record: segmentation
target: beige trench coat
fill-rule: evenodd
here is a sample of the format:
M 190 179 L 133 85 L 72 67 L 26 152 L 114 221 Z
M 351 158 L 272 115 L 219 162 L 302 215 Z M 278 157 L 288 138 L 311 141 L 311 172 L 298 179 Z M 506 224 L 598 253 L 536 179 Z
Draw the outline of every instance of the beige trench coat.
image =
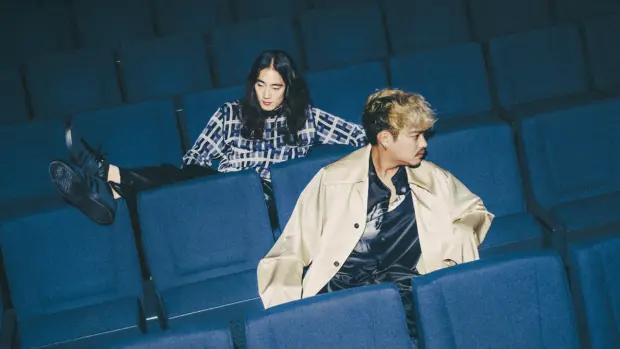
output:
M 316 295 L 331 279 L 345 262 L 364 232 L 367 212 L 369 158 L 371 147 L 367 146 L 320 170 L 303 191 L 281 236 L 266 256 L 259 263 L 257 271 L 259 293 L 265 308 L 291 301 Z M 478 247 L 485 237 L 494 216 L 487 211 L 480 198 L 471 192 L 451 174 L 431 162 L 423 161 L 417 168 L 408 168 L 407 174 L 412 193 L 422 255 L 417 266 L 418 271 L 424 274 L 452 265 L 479 259 Z M 302 273 L 305 266 L 310 266 L 303 280 Z

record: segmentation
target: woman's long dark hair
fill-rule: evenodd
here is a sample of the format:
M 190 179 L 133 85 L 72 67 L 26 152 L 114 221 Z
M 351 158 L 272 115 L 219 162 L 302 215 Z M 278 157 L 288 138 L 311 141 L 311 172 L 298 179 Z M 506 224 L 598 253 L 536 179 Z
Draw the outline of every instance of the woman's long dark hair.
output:
M 310 98 L 308 89 L 304 79 L 298 71 L 294 62 L 287 54 L 281 51 L 271 50 L 262 52 L 255 61 L 248 76 L 246 84 L 245 95 L 242 101 L 242 125 L 241 134 L 244 138 L 253 139 L 262 139 L 264 131 L 265 120 L 268 115 L 273 115 L 273 112 L 264 111 L 259 104 L 255 89 L 255 84 L 261 71 L 271 67 L 280 74 L 285 84 L 285 92 L 280 112 L 286 117 L 287 127 L 284 131 L 287 143 L 291 145 L 298 145 L 298 132 L 303 126 L 306 120 L 310 103 Z

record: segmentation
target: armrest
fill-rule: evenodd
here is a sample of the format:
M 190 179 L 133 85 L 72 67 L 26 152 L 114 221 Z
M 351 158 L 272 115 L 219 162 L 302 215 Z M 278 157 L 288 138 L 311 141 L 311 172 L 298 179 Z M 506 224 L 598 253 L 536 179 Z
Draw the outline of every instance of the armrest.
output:
M 15 337 L 17 322 L 17 318 L 16 314 L 13 309 L 9 309 L 4 311 L 2 315 L 2 326 L 0 330 L 0 349 L 8 349 L 13 348 Z
M 562 222 L 551 212 L 545 209 L 536 202 L 529 202 L 528 205 L 528 210 L 534 215 L 537 220 L 553 233 L 558 233 L 565 232 L 566 229 Z
M 143 295 L 142 300 L 144 315 L 146 322 L 146 328 L 148 332 L 156 332 L 161 331 L 164 327 L 165 321 L 163 313 L 163 309 L 159 295 L 158 295 L 152 280 L 143 280 Z

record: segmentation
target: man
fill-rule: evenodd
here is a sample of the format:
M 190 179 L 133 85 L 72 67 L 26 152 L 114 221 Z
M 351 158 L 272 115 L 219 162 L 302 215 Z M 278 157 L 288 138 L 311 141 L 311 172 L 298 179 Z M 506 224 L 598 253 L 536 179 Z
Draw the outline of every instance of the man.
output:
M 300 195 L 292 215 L 281 236 L 269 253 L 257 266 L 259 293 L 266 308 L 320 293 L 384 282 L 393 282 L 398 286 L 406 313 L 411 336 L 416 340 L 411 289 L 411 277 L 454 265 L 478 259 L 478 248 L 490 227 L 493 215 L 486 210 L 480 198 L 472 193 L 450 173 L 423 159 L 427 147 L 425 133 L 436 121 L 434 114 L 422 96 L 393 89 L 385 89 L 372 94 L 367 100 L 362 116 L 363 126 L 370 144 L 319 171 Z M 303 268 L 310 267 L 302 281 Z

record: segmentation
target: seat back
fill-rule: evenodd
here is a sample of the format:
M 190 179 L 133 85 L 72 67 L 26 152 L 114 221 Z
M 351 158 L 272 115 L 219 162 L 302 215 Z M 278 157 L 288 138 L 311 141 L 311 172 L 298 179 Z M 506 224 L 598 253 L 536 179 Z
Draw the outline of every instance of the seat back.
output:
M 113 225 L 98 225 L 89 220 L 84 214 L 73 207 L 67 206 L 3 222 L 0 226 L 0 240 L 11 296 L 18 320 L 19 341 L 23 347 L 37 347 L 133 327 L 138 333 L 139 312 L 138 303 L 142 290 L 141 275 L 133 232 L 127 207 L 120 201 Z
M 482 50 L 479 44 L 471 43 L 466 43 L 428 51 L 415 53 L 405 56 L 395 57 L 390 60 L 390 72 L 392 85 L 405 90 L 419 93 L 427 99 L 440 118 L 446 118 L 456 116 L 462 116 L 490 111 L 492 107 L 488 82 Z
M 26 82 L 30 93 L 32 107 L 36 118 L 66 118 L 74 114 L 91 110 L 119 105 L 122 101 L 121 94 L 117 81 L 115 63 L 111 51 L 104 49 L 88 49 L 47 55 L 31 60 L 26 67 Z
M 113 47 L 125 41 L 140 40 L 154 37 L 154 27 L 148 0 L 136 0 L 132 1 L 118 0 L 81 0 L 72 4 L 80 47 Z
M 306 77 L 314 106 L 334 115 L 354 123 L 361 124 L 361 117 L 365 102 L 369 95 L 387 86 L 387 80 L 384 67 L 381 62 L 369 62 L 330 70 L 313 72 L 306 74 Z
M 287 17 L 273 17 L 219 27 L 214 30 L 211 36 L 212 40 L 215 69 L 220 86 L 226 87 L 245 84 L 253 63 L 261 52 L 267 49 L 280 50 L 286 52 L 295 62 L 300 69 L 302 64 L 300 50 L 296 40 L 291 20 Z
M 158 33 L 163 36 L 186 34 L 206 34 L 218 26 L 231 23 L 233 19 L 229 1 L 225 0 L 153 0 L 154 15 Z
M 409 337 L 402 304 L 399 293 L 394 285 L 382 284 L 329 293 L 274 307 L 248 317 L 246 324 L 247 349 L 263 349 L 280 347 L 293 349 L 310 348 L 339 348 L 348 349 L 411 348 L 412 344 Z
M 29 117 L 29 112 L 26 103 L 26 96 L 20 72 L 15 65 L 8 65 L 4 66 L 0 66 L 0 125 L 4 126 L 9 124 L 28 121 Z
M 620 346 L 620 329 L 617 325 L 617 320 L 620 316 L 620 281 L 617 277 L 620 273 L 620 239 L 618 235 L 574 243 L 569 246 L 569 267 L 572 291 L 583 348 L 612 348 Z
M 620 14 L 614 16 L 600 17 L 586 22 L 585 26 L 587 41 L 587 47 L 596 86 L 602 90 L 611 89 L 620 90 L 620 72 L 617 68 L 620 64 L 620 45 L 616 44 L 620 30 Z
M 183 111 L 183 118 L 187 140 L 187 144 L 191 147 L 201 133 L 205 128 L 210 119 L 218 110 L 222 106 L 227 102 L 237 100 L 243 98 L 245 86 L 235 86 L 237 87 L 207 90 L 186 95 L 181 98 L 181 107 Z
M 497 88 L 499 101 L 502 106 L 508 108 L 521 104 L 586 92 L 588 88 L 581 45 L 577 28 L 573 26 L 565 25 L 530 31 L 492 39 L 489 44 L 491 67 Z
M 258 300 L 258 289 L 255 268 L 273 244 L 272 234 L 262 187 L 258 175 L 254 170 L 197 179 L 141 193 L 138 198 L 138 205 L 145 255 L 151 271 L 154 283 L 161 297 L 166 315 L 171 319 L 250 300 Z
M 266 0 L 259 2 L 252 0 L 234 0 L 238 21 L 247 21 L 261 18 L 276 17 L 287 17 L 296 16 L 306 11 L 309 7 L 309 0 Z
M 73 118 L 74 142 L 83 137 L 92 147 L 101 148 L 106 156 L 114 165 L 127 168 L 159 165 L 165 163 L 180 165 L 182 156 L 181 145 L 174 108 L 171 102 L 166 100 L 128 105 L 81 114 Z
M 307 185 L 318 172 L 322 168 L 340 159 L 356 149 L 347 145 L 330 145 L 328 146 L 315 147 L 307 157 L 274 164 L 271 168 L 274 193 L 278 215 L 278 220 L 281 228 L 284 229 L 290 218 L 299 197 Z
M 570 349 L 579 348 L 570 296 L 562 262 L 557 254 L 550 252 L 540 252 L 485 259 L 453 267 L 422 276 L 413 278 L 412 284 L 419 339 L 422 347 L 429 349 L 483 349 L 513 349 L 522 348 L 541 349 L 545 348 Z
M 301 20 L 302 35 L 307 59 L 308 69 L 313 70 L 319 70 L 340 67 L 351 64 L 382 59 L 387 56 L 387 47 L 380 9 L 377 5 L 372 3 L 356 6 L 349 6 L 309 11 L 303 14 Z
M 128 102 L 151 100 L 159 98 L 169 98 L 173 96 L 203 90 L 212 87 L 212 81 L 203 38 L 198 35 L 193 36 L 175 37 L 168 37 L 128 43 L 122 45 L 119 52 L 121 64 L 125 95 Z
M 386 25 L 393 55 L 397 55 L 469 41 L 471 37 L 468 26 L 466 6 L 464 2 L 448 0 L 427 1 L 423 0 L 383 0 L 385 8 Z
M 552 22 L 549 3 L 547 1 L 533 0 L 523 0 L 518 2 L 507 0 L 470 0 L 469 4 L 474 33 L 477 40 L 484 41 L 501 36 L 538 28 L 549 26 Z
M 524 160 L 523 168 L 526 188 L 537 202 L 547 209 L 562 203 L 584 199 L 618 191 L 620 187 L 620 150 L 620 129 L 608 126 L 616 124 L 620 110 L 620 101 L 607 101 L 533 116 L 520 121 L 518 125 L 519 144 Z

